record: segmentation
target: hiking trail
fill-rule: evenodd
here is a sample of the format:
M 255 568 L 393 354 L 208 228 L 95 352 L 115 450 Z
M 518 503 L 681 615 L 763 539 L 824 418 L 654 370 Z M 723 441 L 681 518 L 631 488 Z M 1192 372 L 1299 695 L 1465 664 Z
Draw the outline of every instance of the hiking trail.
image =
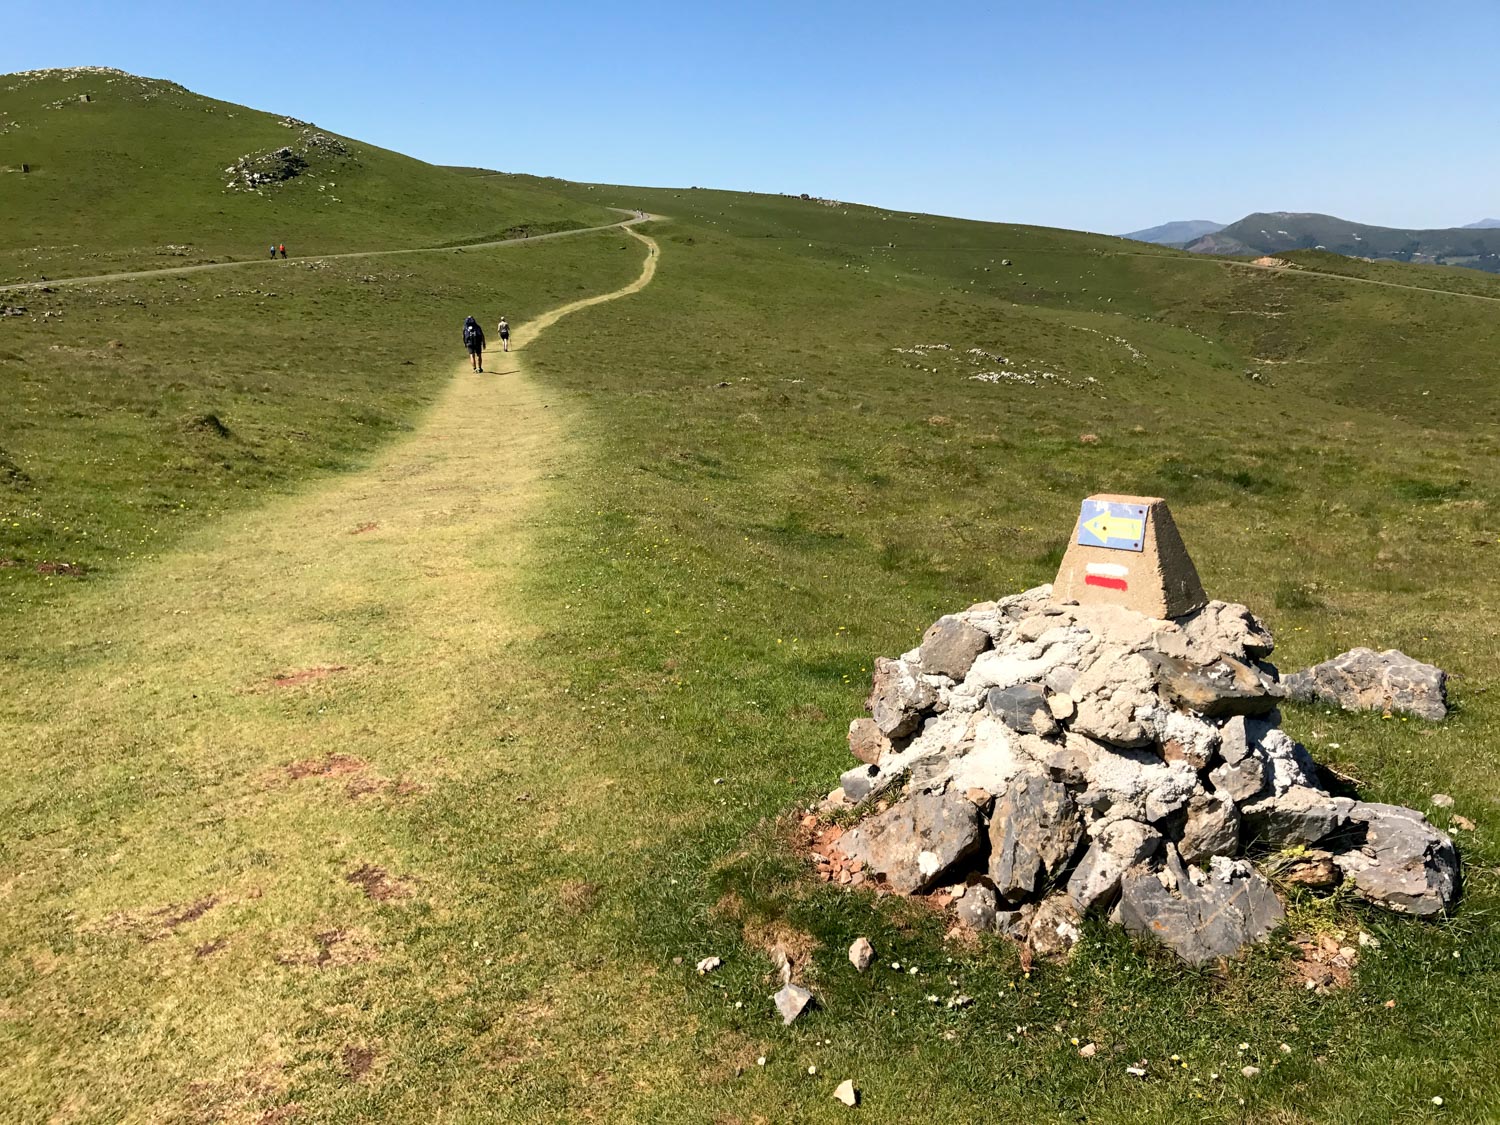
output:
M 290 256 L 282 259 L 256 258 L 94 275 L 44 279 L 0 284 L 0 292 L 17 292 L 50 287 L 179 276 L 203 272 L 259 265 L 284 268 L 287 263 L 384 257 L 411 254 L 466 251 L 501 248 L 617 229 L 630 230 L 633 226 L 661 218 L 650 214 L 641 215 L 621 208 L 609 208 L 631 215 L 628 219 L 615 223 L 484 242 L 431 247 L 417 247 Z

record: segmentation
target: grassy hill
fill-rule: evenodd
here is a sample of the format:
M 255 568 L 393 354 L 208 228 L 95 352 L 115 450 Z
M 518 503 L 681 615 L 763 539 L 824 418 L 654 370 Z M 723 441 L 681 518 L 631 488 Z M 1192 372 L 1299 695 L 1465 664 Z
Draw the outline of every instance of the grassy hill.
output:
M 1500 272 L 1500 231 L 1476 227 L 1428 230 L 1386 228 L 1357 223 L 1329 215 L 1276 212 L 1253 214 L 1189 243 L 1187 249 L 1195 252 L 1222 254 L 1279 254 L 1293 250 L 1324 250 L 1342 255 L 1425 264 L 1461 266 L 1489 272 Z
M 350 263 L 252 263 L 233 271 L 27 294 L 28 316 L 0 320 L 0 397 L 0 526 L 0 627 L 0 902 L 0 1104 L 15 1119 L 430 1121 L 435 1104 L 455 1120 L 833 1120 L 832 1083 L 854 1077 L 870 1120 L 1483 1120 L 1500 1098 L 1491 1028 L 1500 1009 L 1500 817 L 1491 792 L 1500 712 L 1489 688 L 1500 649 L 1494 584 L 1499 313 L 1484 275 L 1298 253 L 1276 271 L 1071 231 L 972 222 L 801 197 L 594 185 L 436 169 L 504 201 L 546 198 L 579 222 L 611 205 L 663 214 L 656 280 L 640 293 L 564 322 L 524 353 L 540 397 L 567 419 L 541 467 L 545 505 L 514 537 L 455 544 L 453 527 L 512 482 L 457 493 L 427 465 L 517 440 L 514 418 L 481 416 L 465 446 L 426 411 L 457 363 L 456 322 L 467 311 L 523 318 L 635 276 L 640 249 L 612 233 L 523 247 Z M 797 808 L 833 787 L 874 656 L 908 649 L 936 614 L 1051 579 L 1081 497 L 1105 489 L 1166 495 L 1211 595 L 1245 601 L 1276 630 L 1282 666 L 1296 667 L 1358 644 L 1399 647 L 1454 672 L 1455 716 L 1443 727 L 1289 707 L 1286 727 L 1371 798 L 1415 805 L 1455 832 L 1467 868 L 1456 916 L 1429 926 L 1291 890 L 1290 933 L 1375 937 L 1350 988 L 1306 992 L 1284 941 L 1205 972 L 1095 925 L 1070 965 L 1026 967 L 1004 941 L 949 942 L 932 912 L 819 884 L 788 845 Z M 396 495 L 426 498 L 416 537 L 370 582 L 348 535 Z M 777 940 L 804 951 L 822 1009 L 787 1030 L 768 1008 Z M 318 663 L 350 672 L 283 692 L 264 687 L 272 671 Z M 402 473 L 365 474 L 371 456 L 419 428 Z M 861 933 L 881 950 L 877 972 L 855 975 L 842 952 Z M 348 882 L 363 863 L 400 883 L 385 899 Z M 327 237 L 361 243 L 370 230 L 332 225 Z M 187 209 L 218 204 L 218 181 Z
M 430 246 L 503 237 L 506 231 L 545 231 L 612 221 L 616 217 L 545 191 L 505 189 L 335 134 L 317 125 L 203 97 L 172 83 L 99 68 L 77 68 L 0 76 L 0 281 L 264 256 L 269 245 L 285 243 L 292 255 L 406 246 Z M 246 174 L 267 178 L 252 185 Z

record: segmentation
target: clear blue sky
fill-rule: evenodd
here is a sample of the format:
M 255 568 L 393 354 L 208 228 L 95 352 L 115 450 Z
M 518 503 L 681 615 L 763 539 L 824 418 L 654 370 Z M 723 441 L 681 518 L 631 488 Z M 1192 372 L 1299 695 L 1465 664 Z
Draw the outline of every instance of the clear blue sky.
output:
M 388 3 L 189 2 L 34 2 L 10 5 L 0 25 L 0 71 L 93 63 L 175 80 L 206 95 L 307 118 L 333 130 L 425 159 L 597 181 L 799 192 L 963 216 L 1121 232 L 1183 217 L 1231 221 L 1253 210 L 1321 211 L 1387 226 L 1449 226 L 1500 213 L 1500 70 L 1492 58 L 1500 36 L 1500 0 L 1308 0 L 1254 4 L 1157 0 L 887 3 L 882 0 L 775 0 L 763 3 L 661 2 Z

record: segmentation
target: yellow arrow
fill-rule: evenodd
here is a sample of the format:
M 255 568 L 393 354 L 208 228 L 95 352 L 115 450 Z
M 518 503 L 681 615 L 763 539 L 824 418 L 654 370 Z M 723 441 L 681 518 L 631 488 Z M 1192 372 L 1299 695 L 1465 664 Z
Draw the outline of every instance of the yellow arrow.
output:
M 1143 538 L 1145 520 L 1113 516 L 1104 511 L 1084 523 L 1083 527 L 1100 540 L 1124 540 L 1137 543 Z

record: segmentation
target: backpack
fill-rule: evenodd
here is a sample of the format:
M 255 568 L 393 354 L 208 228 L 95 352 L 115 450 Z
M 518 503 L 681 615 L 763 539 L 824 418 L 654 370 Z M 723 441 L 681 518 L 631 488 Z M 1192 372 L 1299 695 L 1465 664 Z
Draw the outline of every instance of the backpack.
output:
M 463 331 L 463 343 L 467 346 L 472 346 L 477 343 L 478 335 L 478 329 L 477 325 L 471 323 L 464 326 Z

